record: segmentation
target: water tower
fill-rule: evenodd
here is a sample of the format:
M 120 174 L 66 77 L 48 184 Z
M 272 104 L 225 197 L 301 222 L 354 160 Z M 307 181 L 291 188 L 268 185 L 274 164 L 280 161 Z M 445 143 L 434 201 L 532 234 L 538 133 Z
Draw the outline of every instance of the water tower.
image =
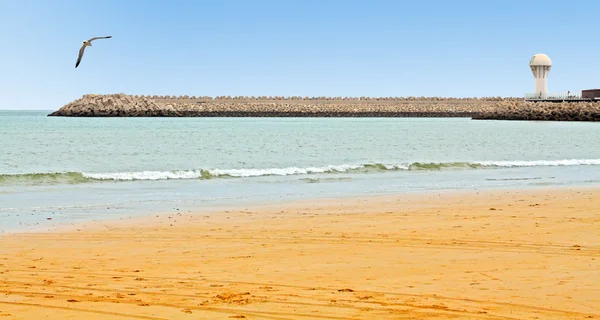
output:
M 530 61 L 530 67 L 535 79 L 535 96 L 547 97 L 547 90 L 547 80 L 552 64 L 551 59 L 545 54 L 535 54 Z

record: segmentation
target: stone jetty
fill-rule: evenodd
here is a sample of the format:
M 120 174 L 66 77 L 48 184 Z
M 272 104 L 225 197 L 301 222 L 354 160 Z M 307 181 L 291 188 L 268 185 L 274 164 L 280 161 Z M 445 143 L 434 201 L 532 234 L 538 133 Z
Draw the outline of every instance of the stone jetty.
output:
M 563 102 L 559 103 L 547 102 L 506 101 L 496 103 L 495 108 L 488 109 L 471 117 L 476 120 L 515 120 L 538 121 L 600 121 L 600 102 Z
M 559 103 L 543 102 L 528 102 L 518 98 L 446 98 L 424 97 L 391 98 L 291 97 L 234 97 L 142 96 L 127 95 L 122 93 L 105 95 L 87 94 L 81 98 L 71 102 L 48 116 L 87 117 L 466 117 L 478 120 L 527 120 L 550 121 L 600 121 L 600 102 Z
M 120 94 L 101 95 L 93 94 L 86 94 L 81 98 L 69 103 L 48 116 L 92 117 L 127 117 L 150 116 L 171 116 L 175 115 L 177 110 L 170 105 L 159 104 L 151 98 L 141 97 L 135 97 L 130 95 Z
M 277 97 L 253 97 L 244 99 L 225 97 L 212 98 L 208 97 L 163 97 L 135 96 L 123 94 L 112 94 L 104 95 L 86 94 L 81 98 L 69 103 L 48 116 L 89 117 L 471 117 L 484 111 L 492 111 L 496 101 L 492 99 L 485 100 L 454 98 L 330 98 L 323 97 L 313 98 L 299 98 L 294 99 Z

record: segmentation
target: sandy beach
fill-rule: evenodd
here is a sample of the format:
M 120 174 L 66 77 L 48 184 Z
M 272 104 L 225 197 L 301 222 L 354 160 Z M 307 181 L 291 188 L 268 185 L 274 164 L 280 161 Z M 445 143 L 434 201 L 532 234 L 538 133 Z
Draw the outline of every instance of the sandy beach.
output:
M 80 225 L 62 231 L 14 234 L 0 237 L 0 319 L 581 319 L 600 318 L 600 189 L 565 188 L 391 196 L 356 199 L 327 199 L 205 213 L 173 212 L 141 219 Z

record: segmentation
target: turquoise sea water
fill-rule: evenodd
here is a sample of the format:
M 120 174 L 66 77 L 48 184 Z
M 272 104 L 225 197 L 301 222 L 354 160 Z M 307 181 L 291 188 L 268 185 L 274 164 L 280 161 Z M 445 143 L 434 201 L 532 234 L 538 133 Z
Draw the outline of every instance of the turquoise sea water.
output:
M 477 121 L 464 118 L 69 118 L 47 117 L 48 111 L 0 111 L 0 232 L 50 227 L 78 220 L 108 218 L 112 219 L 144 212 L 163 212 L 176 209 L 189 210 L 213 206 L 317 197 L 328 197 L 432 191 L 445 189 L 471 189 L 600 184 L 600 123 L 550 122 Z

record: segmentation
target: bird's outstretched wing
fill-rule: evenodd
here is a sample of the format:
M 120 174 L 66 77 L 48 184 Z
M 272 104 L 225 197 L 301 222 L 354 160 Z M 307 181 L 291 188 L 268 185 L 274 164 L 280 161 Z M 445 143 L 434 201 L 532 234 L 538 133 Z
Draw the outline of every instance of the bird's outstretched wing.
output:
M 107 39 L 113 37 L 111 36 L 104 36 L 102 37 L 94 37 L 88 40 L 88 42 L 90 42 L 97 39 Z
M 80 48 L 78 57 L 75 68 L 77 68 L 81 61 L 86 46 L 84 45 Z

